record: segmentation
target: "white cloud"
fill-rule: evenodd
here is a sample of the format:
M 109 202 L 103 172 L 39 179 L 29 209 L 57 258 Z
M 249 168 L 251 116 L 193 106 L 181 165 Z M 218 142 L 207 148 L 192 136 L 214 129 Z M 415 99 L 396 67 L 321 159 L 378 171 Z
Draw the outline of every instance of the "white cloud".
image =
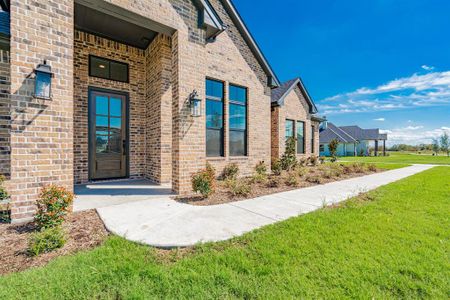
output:
M 374 121 L 378 121 L 383 122 L 385 121 L 385 118 L 377 118 L 375 119 L 374 120 Z
M 431 71 L 435 69 L 433 66 L 423 65 L 422 64 L 421 68 L 427 71 Z
M 319 101 L 318 107 L 321 113 L 329 115 L 332 114 L 385 111 L 418 107 L 441 106 L 450 106 L 450 71 L 445 72 L 434 72 L 421 75 L 415 73 L 411 76 L 393 80 L 374 88 L 363 87 L 352 92 L 340 94 Z
M 388 133 L 388 138 L 387 145 L 402 144 L 406 144 L 415 145 L 424 143 L 428 144 L 432 142 L 432 139 L 437 138 L 443 134 L 446 130 L 450 134 L 450 127 L 442 126 L 444 127 L 433 129 L 426 129 L 422 126 L 406 126 L 408 127 L 390 129 L 386 130 L 380 130 L 381 133 Z

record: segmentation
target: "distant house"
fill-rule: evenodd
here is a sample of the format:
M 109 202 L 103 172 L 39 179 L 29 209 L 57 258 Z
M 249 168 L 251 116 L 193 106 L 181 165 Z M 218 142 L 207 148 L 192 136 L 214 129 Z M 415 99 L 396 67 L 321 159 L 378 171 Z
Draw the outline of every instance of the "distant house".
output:
M 386 152 L 386 146 L 387 134 L 380 134 L 380 129 L 363 129 L 358 126 L 335 126 L 333 123 L 324 121 L 320 130 L 320 147 L 319 145 L 320 156 L 331 156 L 328 145 L 334 139 L 339 141 L 337 152 L 337 156 L 355 156 L 359 155 L 364 156 L 369 156 L 369 146 L 371 142 L 374 142 L 375 155 L 378 155 L 379 142 L 383 142 L 383 148 L 382 152 L 384 156 Z

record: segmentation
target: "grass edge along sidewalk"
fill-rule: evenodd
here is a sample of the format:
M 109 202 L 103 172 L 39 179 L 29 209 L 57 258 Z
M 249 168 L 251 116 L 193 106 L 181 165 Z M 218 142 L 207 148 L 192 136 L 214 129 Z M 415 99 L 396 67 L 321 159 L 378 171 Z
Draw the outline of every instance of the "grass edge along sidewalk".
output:
M 0 278 L 0 299 L 40 298 L 47 299 L 80 298 L 293 298 L 446 298 L 449 286 L 450 268 L 448 261 L 450 194 L 450 167 L 436 167 L 424 172 L 382 187 L 339 205 L 272 225 L 226 242 L 208 244 L 190 249 L 165 252 L 132 243 L 116 237 L 110 237 L 105 244 L 94 250 L 55 260 L 45 267 Z

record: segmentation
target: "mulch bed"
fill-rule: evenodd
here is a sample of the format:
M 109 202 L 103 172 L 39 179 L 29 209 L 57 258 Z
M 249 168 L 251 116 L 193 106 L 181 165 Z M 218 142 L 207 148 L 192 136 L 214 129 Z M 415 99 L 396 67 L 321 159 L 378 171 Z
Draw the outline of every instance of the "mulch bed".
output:
M 297 186 L 290 186 L 285 183 L 286 179 L 289 175 L 287 173 L 277 176 L 273 175 L 269 176 L 269 181 L 273 178 L 277 177 L 280 182 L 279 186 L 275 187 L 270 186 L 266 183 L 251 183 L 251 178 L 241 178 L 237 180 L 244 180 L 250 183 L 252 186 L 250 194 L 246 196 L 235 196 L 231 194 L 229 189 L 226 185 L 224 181 L 217 181 L 217 183 L 214 194 L 205 199 L 199 195 L 191 195 L 179 197 L 175 197 L 174 200 L 183 203 L 200 206 L 207 206 L 228 203 L 234 202 L 277 193 L 328 183 L 376 173 L 385 170 L 378 169 L 375 171 L 364 170 L 364 172 L 355 172 L 348 174 L 342 174 L 340 177 L 328 178 L 323 177 L 319 169 L 316 167 L 309 166 L 307 168 L 309 176 L 316 176 L 320 177 L 321 183 L 316 183 L 310 182 L 306 180 L 307 175 L 300 178 Z
M 49 253 L 42 254 L 36 257 L 30 256 L 27 252 L 28 240 L 30 236 L 35 230 L 35 225 L 32 223 L 18 225 L 12 224 L 0 224 L 0 275 L 21 271 L 34 267 L 43 266 L 53 259 L 60 256 L 72 254 L 82 250 L 86 250 L 91 249 L 101 244 L 109 234 L 95 210 L 83 212 L 70 214 L 63 227 L 67 235 L 67 241 L 64 247 Z

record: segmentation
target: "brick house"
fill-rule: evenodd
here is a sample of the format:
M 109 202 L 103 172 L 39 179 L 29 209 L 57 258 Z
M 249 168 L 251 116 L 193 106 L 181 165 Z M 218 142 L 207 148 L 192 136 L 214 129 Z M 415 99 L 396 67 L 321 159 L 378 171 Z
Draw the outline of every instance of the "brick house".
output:
M 0 99 L 0 169 L 8 178 L 7 186 L 11 196 L 10 205 L 13 222 L 31 219 L 35 210 L 34 202 L 42 185 L 54 183 L 73 189 L 73 185 L 98 180 L 122 178 L 147 178 L 157 183 L 171 183 L 173 190 L 180 194 L 190 192 L 190 176 L 210 162 L 220 171 L 229 162 L 237 162 L 243 174 L 249 174 L 259 161 L 270 162 L 273 152 L 271 144 L 271 120 L 277 112 L 279 128 L 284 128 L 282 114 L 291 118 L 285 107 L 292 107 L 299 112 L 293 119 L 305 122 L 305 154 L 310 153 L 309 127 L 317 123 L 310 115 L 316 111 L 312 102 L 300 82 L 284 100 L 285 106 L 271 102 L 272 90 L 281 85 L 230 0 L 0 0 L 3 12 L 1 24 Z M 41 68 L 51 72 L 52 76 L 37 78 Z M 278 154 L 283 150 L 279 144 Z
M 271 151 L 272 161 L 281 157 L 285 150 L 286 142 L 287 138 L 292 137 L 296 138 L 296 152 L 298 158 L 307 157 L 319 155 L 319 125 L 324 119 L 315 115 L 318 111 L 300 78 L 295 78 L 284 83 L 278 87 L 272 90 L 271 101 L 272 106 L 271 111 Z

